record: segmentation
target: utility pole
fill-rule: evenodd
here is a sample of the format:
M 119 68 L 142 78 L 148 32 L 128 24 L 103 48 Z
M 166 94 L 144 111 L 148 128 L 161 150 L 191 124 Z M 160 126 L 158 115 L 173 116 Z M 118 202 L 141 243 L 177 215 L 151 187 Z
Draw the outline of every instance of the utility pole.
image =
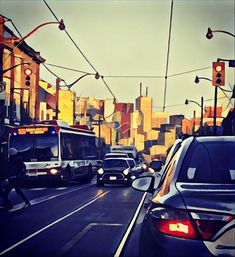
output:
M 195 130 L 195 122 L 196 116 L 196 112 L 194 109 L 193 114 L 193 129 L 192 133 L 194 136 Z
M 204 131 L 203 133 L 203 118 L 204 104 L 204 100 L 202 96 L 201 99 L 201 112 L 200 127 L 200 135 L 203 135 Z
M 59 97 L 60 83 L 61 79 L 57 77 L 56 80 L 56 88 L 55 97 L 56 101 L 55 112 L 56 112 L 55 119 L 58 120 L 59 108 Z
M 99 114 L 98 125 L 98 157 L 100 161 L 101 155 L 101 148 L 100 150 L 101 146 L 101 117 Z
M 217 94 L 218 88 L 219 87 L 215 86 L 214 101 L 214 111 L 213 126 L 213 134 L 216 135 L 217 133 L 216 119 L 217 117 Z
M 3 80 L 3 57 L 4 47 L 3 40 L 4 23 L 5 21 L 3 17 L 1 15 L 0 17 L 0 42 L 3 42 L 1 43 L 0 44 L 0 79 L 1 87 L 0 94 L 5 91 L 5 86 Z M 5 99 L 0 99 L 0 139 L 3 138 L 5 130 L 4 122 L 6 112 L 5 107 Z

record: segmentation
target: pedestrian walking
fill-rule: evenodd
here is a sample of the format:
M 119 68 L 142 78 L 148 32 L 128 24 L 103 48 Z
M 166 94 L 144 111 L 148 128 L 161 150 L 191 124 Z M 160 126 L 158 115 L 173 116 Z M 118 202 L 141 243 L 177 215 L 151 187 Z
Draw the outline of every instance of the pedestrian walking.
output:
M 23 162 L 22 157 L 20 156 L 15 148 L 9 148 L 9 153 L 8 174 L 8 180 L 9 182 L 7 186 L 6 187 L 5 194 L 8 196 L 12 189 L 14 188 L 17 194 L 22 198 L 25 203 L 25 206 L 23 207 L 27 207 L 31 205 L 30 202 L 25 195 L 21 189 L 21 182 L 22 173 L 25 168 L 25 166 Z

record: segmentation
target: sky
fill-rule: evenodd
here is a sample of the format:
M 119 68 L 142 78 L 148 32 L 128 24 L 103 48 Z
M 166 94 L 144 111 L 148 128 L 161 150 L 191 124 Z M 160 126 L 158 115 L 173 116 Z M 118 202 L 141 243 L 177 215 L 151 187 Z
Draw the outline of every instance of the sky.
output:
M 192 102 L 188 105 L 183 104 L 186 99 L 200 103 L 202 96 L 204 100 L 204 106 L 213 106 L 214 88 L 208 80 L 201 80 L 199 84 L 194 84 L 195 75 L 212 79 L 212 62 L 218 58 L 227 59 L 235 59 L 235 38 L 225 33 L 214 33 L 213 39 L 209 40 L 205 36 L 209 26 L 212 30 L 223 30 L 235 34 L 235 0 L 173 0 L 171 32 L 168 65 L 167 84 L 165 78 L 166 70 L 171 8 L 171 0 L 115 0 L 88 0 L 84 1 L 76 0 L 0 0 L 0 13 L 11 20 L 23 37 L 42 23 L 56 21 L 54 14 L 59 20 L 63 19 L 70 38 L 64 31 L 60 31 L 57 25 L 53 24 L 42 27 L 25 40 L 34 50 L 39 51 L 49 69 L 68 84 L 72 83 L 83 74 L 77 71 L 92 73 L 96 70 L 102 75 L 106 84 L 101 79 L 97 80 L 92 76 L 86 76 L 71 88 L 81 97 L 93 96 L 99 99 L 111 99 L 114 95 L 118 102 L 124 102 L 135 103 L 135 99 L 140 95 L 140 86 L 142 82 L 142 94 L 146 96 L 146 88 L 148 88 L 148 96 L 153 98 L 153 111 L 159 112 L 163 111 L 165 90 L 165 110 L 170 115 L 181 114 L 188 118 L 192 118 L 194 109 L 200 117 L 200 106 Z M 235 68 L 228 67 L 228 62 L 226 62 L 226 77 L 224 89 L 231 90 L 235 82 Z M 229 104 L 228 100 L 219 89 L 217 106 L 223 106 L 224 114 L 233 106 L 233 102 Z M 54 86 L 56 77 L 41 65 L 40 77 Z M 18 35 L 11 22 L 6 22 L 7 26 Z M 59 68 L 54 65 L 65 67 Z M 75 46 L 71 39 L 75 42 Z

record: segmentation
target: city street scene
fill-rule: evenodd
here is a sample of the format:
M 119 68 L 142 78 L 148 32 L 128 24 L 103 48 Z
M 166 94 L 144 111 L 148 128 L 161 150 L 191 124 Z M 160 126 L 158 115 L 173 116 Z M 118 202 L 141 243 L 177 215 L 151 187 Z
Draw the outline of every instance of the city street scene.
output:
M 235 257 L 235 0 L 0 0 L 0 256 L 8 257 Z

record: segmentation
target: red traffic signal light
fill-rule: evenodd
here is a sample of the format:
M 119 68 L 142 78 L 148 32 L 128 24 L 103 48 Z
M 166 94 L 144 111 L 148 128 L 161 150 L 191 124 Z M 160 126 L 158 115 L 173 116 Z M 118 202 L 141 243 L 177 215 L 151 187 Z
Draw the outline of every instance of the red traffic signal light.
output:
M 24 69 L 24 73 L 26 76 L 30 76 L 32 73 L 32 69 L 28 68 L 26 68 Z
M 24 71 L 24 73 L 26 76 L 25 84 L 26 86 L 30 86 L 30 76 L 32 73 L 32 69 L 29 68 L 25 68 Z
M 224 86 L 225 84 L 225 63 L 223 62 L 213 62 L 212 73 L 212 85 L 215 86 Z

